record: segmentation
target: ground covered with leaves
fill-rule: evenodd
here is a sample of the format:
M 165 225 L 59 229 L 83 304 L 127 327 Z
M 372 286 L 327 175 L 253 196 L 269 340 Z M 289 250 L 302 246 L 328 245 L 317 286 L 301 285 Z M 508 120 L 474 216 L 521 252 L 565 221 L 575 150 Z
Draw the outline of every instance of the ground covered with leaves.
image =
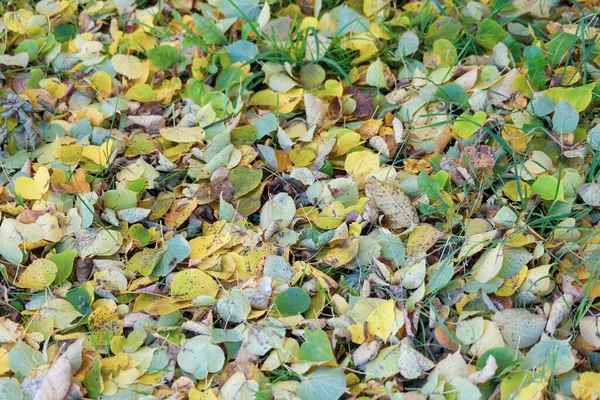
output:
M 597 1 L 521 0 L 393 2 L 386 0 L 280 0 L 166 0 L 47 0 L 3 2 L 0 6 L 0 275 L 0 399 L 369 399 L 597 399 L 600 394 L 600 322 L 596 298 L 600 293 L 600 118 L 600 24 Z

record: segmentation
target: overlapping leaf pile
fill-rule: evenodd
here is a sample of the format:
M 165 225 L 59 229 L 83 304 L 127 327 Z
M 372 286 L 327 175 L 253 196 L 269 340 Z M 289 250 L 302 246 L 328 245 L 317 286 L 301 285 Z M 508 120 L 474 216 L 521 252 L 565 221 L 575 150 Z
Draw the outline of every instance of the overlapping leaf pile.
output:
M 600 392 L 599 268 L 600 130 L 596 116 L 600 92 L 600 36 L 596 1 L 569 2 L 530 0 L 399 2 L 380 0 L 265 2 L 257 0 L 77 1 L 3 2 L 0 23 L 0 104 L 3 118 L 0 130 L 0 263 L 2 275 L 0 318 L 0 398 L 5 399 L 334 399 L 343 398 L 438 399 L 519 398 L 597 399 Z

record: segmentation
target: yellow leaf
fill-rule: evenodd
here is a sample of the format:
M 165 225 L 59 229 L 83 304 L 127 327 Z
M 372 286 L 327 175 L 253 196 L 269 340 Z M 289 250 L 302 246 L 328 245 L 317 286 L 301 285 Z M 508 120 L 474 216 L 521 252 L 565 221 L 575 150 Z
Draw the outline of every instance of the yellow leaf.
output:
M 344 167 L 347 173 L 358 179 L 365 178 L 369 174 L 379 169 L 379 155 L 367 150 L 354 152 L 346 156 Z
M 16 12 L 6 12 L 4 15 L 3 21 L 6 26 L 10 31 L 15 32 L 19 34 L 24 34 L 26 31 L 26 26 L 28 25 L 28 21 L 33 15 L 33 13 L 24 9 L 20 9 Z
M 123 331 L 123 321 L 118 318 L 116 314 L 116 310 L 104 305 L 100 305 L 88 316 L 88 326 L 92 332 L 91 339 L 98 346 L 108 346 L 114 336 L 122 335 Z
M 494 294 L 505 297 L 510 296 L 520 287 L 526 278 L 528 274 L 528 269 L 525 265 L 516 275 L 511 278 L 505 279 L 505 282 L 503 284 Z
M 502 133 L 502 137 L 514 150 L 518 152 L 525 151 L 527 145 L 534 137 L 525 133 L 521 130 L 517 128 L 513 125 L 505 124 L 504 129 Z
M 579 377 L 579 378 L 571 383 L 571 388 L 574 396 L 578 399 L 587 400 L 592 400 L 600 398 L 600 373 L 594 372 L 583 372 Z
M 364 142 L 365 141 L 361 141 L 361 137 L 359 133 L 353 131 L 348 129 L 340 129 L 336 131 L 338 137 L 335 150 L 335 155 L 343 155 L 347 153 L 351 149 L 355 147 Z
M 141 77 L 143 73 L 142 65 L 140 61 L 137 57 L 129 55 L 117 54 L 112 57 L 111 61 L 112 65 L 116 72 L 130 79 L 136 79 Z
M 544 393 L 546 386 L 546 382 L 539 378 L 533 382 L 521 388 L 515 400 L 540 400 L 544 398 Z
M 349 332 L 350 331 L 351 335 L 351 339 L 353 343 L 360 344 L 364 343 L 367 337 L 365 328 L 365 324 L 353 324 L 348 327 Z
M 89 118 L 90 122 L 93 126 L 99 126 L 103 122 L 104 118 L 103 114 L 96 108 L 92 107 L 84 107 L 79 110 L 76 117 L 76 120 L 79 121 L 86 118 Z
M 208 389 L 204 391 L 201 391 L 195 388 L 192 388 L 188 394 L 189 400 L 218 400 L 219 398 L 212 390 Z
M 172 128 L 166 128 L 160 129 L 160 135 L 166 139 L 173 142 L 180 143 L 187 143 L 200 142 L 204 139 L 205 135 L 204 130 L 200 127 L 174 127 Z
M 83 146 L 77 145 L 69 145 L 67 146 L 62 146 L 58 148 L 53 151 L 53 155 L 57 158 L 63 163 L 69 165 L 77 164 L 81 158 L 83 150 Z
M 338 268 L 343 266 L 349 263 L 354 260 L 357 254 L 358 250 L 358 238 L 349 238 L 342 246 L 338 246 L 330 249 L 326 249 L 321 251 L 317 254 L 317 259 L 321 259 L 324 263 L 333 267 Z
M 289 154 L 291 160 L 293 164 L 299 167 L 304 167 L 308 166 L 312 163 L 316 156 L 314 150 L 307 147 L 296 147 L 291 150 Z
M 33 200 L 41 199 L 43 195 L 48 191 L 50 179 L 49 170 L 45 167 L 40 167 L 34 178 L 26 177 L 20 177 L 15 180 L 14 185 L 16 194 L 21 196 L 26 199 Z
M 54 99 L 59 99 L 63 98 L 65 94 L 67 89 L 67 85 L 64 84 L 53 80 L 48 80 L 45 85 L 44 88 Z
M 150 85 L 146 84 L 137 84 L 129 88 L 130 89 L 126 93 L 125 98 L 129 100 L 133 100 L 141 102 L 149 102 L 155 100 L 155 95 Z
M 105 98 L 109 97 L 112 89 L 112 80 L 111 76 L 107 73 L 103 71 L 96 71 L 89 81 L 93 89 L 101 96 Z
M 193 199 L 181 198 L 174 201 L 169 210 L 164 216 L 165 224 L 168 228 L 175 229 L 184 223 L 190 216 L 192 212 L 196 209 L 197 205 L 197 201 Z
M 149 35 L 142 29 L 136 29 L 133 33 L 129 34 L 125 34 L 122 41 L 128 43 L 131 49 L 142 52 L 147 51 L 155 47 L 158 43 L 153 37 Z
M 473 273 L 473 278 L 482 283 L 486 283 L 496 276 L 500 270 L 504 259 L 501 245 L 499 245 L 483 254 L 472 269 Z
M 528 183 L 521 180 L 517 181 L 518 180 L 511 180 L 506 183 L 502 189 L 503 193 L 513 201 L 521 201 L 521 199 L 526 199 L 530 197 L 531 193 L 531 187 Z
M 0 375 L 3 375 L 11 371 L 8 361 L 8 353 L 6 349 L 2 348 L 0 348 Z
M 394 324 L 395 314 L 394 310 L 395 308 L 395 303 L 393 299 L 390 299 L 373 311 L 368 317 L 366 321 L 367 325 L 367 331 L 371 334 L 376 336 L 386 341 L 392 333 Z
M 82 156 L 89 159 L 93 162 L 103 167 L 107 165 L 109 160 L 112 153 L 113 140 L 112 139 L 99 146 L 90 145 L 85 147 L 82 152 Z
M 388 0 L 365 0 L 363 6 L 364 15 L 369 18 L 375 15 L 380 11 L 387 6 L 388 2 Z

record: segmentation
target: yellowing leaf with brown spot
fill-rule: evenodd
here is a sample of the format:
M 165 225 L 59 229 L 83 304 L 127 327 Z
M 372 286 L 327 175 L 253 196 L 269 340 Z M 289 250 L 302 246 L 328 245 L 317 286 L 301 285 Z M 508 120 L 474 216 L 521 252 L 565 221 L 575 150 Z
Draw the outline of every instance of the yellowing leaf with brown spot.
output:
M 88 317 L 88 326 L 92 332 L 91 339 L 98 346 L 108 345 L 112 339 L 112 337 L 120 335 L 123 333 L 123 328 L 124 324 L 122 320 L 118 318 L 116 311 L 116 305 L 113 309 L 108 306 L 102 305 L 96 308 Z M 112 304 L 114 307 L 114 302 Z
M 206 273 L 197 269 L 189 269 L 177 273 L 172 280 L 170 293 L 173 299 L 182 300 L 191 300 L 201 295 L 214 297 L 218 294 L 219 287 L 218 283 Z
M 407 246 L 407 255 L 414 255 L 420 252 L 427 252 L 437 241 L 443 234 L 443 233 L 438 230 L 430 225 L 419 225 L 412 230 L 409 236 Z
M 353 324 L 348 327 L 349 332 L 350 330 L 351 335 L 351 339 L 353 343 L 360 344 L 364 343 L 366 339 L 367 334 L 366 333 L 365 324 Z
M 41 199 L 43 195 L 48 191 L 50 179 L 50 175 L 48 169 L 45 167 L 40 167 L 34 178 L 26 177 L 20 177 L 15 180 L 14 185 L 16 194 L 21 196 L 26 199 L 31 200 L 36 200 Z
M 391 183 L 382 184 L 374 178 L 368 178 L 366 186 L 366 193 L 373 198 L 377 207 L 381 210 L 388 219 L 390 226 L 394 229 L 407 228 L 419 221 L 417 213 L 409 198 L 404 193 L 400 188 Z
M 37 290 L 41 290 L 49 286 L 54 280 L 58 271 L 56 264 L 49 260 L 45 259 L 36 259 L 32 264 L 27 267 L 20 269 L 14 284 L 19 287 Z
M 201 236 L 190 240 L 189 244 L 191 249 L 190 259 L 204 260 L 203 259 L 209 256 L 229 243 L 231 239 L 231 235 L 227 233 L 221 234 L 205 236 Z
M 273 111 L 277 110 L 281 113 L 285 114 L 293 111 L 303 98 L 304 90 L 301 88 L 294 88 L 285 93 L 277 93 L 271 90 L 262 90 L 253 95 L 248 104 L 253 105 L 267 107 Z
M 394 314 L 395 303 L 393 299 L 390 299 L 373 311 L 366 320 L 368 333 L 376 336 L 384 340 L 388 339 L 392 333 L 393 329 L 395 313 Z
M 172 229 L 176 229 L 186 221 L 190 216 L 197 206 L 197 201 L 193 199 L 181 198 L 174 201 L 169 210 L 164 216 L 165 224 L 168 228 Z

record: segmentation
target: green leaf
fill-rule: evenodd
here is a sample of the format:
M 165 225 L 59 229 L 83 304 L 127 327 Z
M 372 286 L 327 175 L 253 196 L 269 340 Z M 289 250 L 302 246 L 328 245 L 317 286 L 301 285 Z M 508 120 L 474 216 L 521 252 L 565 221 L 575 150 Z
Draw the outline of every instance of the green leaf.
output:
M 217 303 L 217 309 L 222 318 L 227 322 L 236 323 L 240 323 L 246 320 L 251 311 L 251 305 L 247 296 L 239 289 L 232 290 L 226 295 L 220 298 Z
M 538 177 L 532 186 L 532 193 L 540 195 L 542 199 L 551 201 L 558 200 L 564 200 L 564 189 L 562 185 L 557 178 L 549 175 L 544 175 L 539 177 Z
M 552 68 L 556 68 L 560 65 L 561 61 L 566 60 L 569 54 L 570 48 L 574 46 L 578 39 L 578 37 L 572 34 L 561 31 L 558 31 L 554 36 L 551 41 L 547 43 L 547 48 L 549 55 L 549 61 Z M 565 84 L 570 84 L 570 82 L 565 82 Z
M 112 209 L 116 211 L 135 207 L 137 204 L 137 194 L 130 190 L 110 190 L 104 193 L 104 207 Z
M 147 55 L 150 61 L 160 70 L 165 70 L 169 69 L 173 67 L 175 63 L 180 63 L 186 59 L 180 51 L 174 47 L 170 46 L 162 45 L 154 48 L 148 51 Z
M 136 351 L 144 342 L 147 336 L 146 333 L 145 328 L 137 328 L 130 333 L 124 342 L 122 350 L 128 353 L 132 353 Z
M 492 348 L 483 353 L 481 357 L 480 356 L 476 363 L 477 368 L 482 369 L 485 367 L 488 358 L 492 355 L 495 359 L 497 364 L 497 370 L 496 375 L 500 374 L 510 368 L 515 365 L 515 361 L 514 357 L 512 353 L 509 349 L 505 348 Z
M 366 74 L 366 82 L 371 86 L 379 88 L 384 88 L 387 86 L 388 82 L 385 75 L 385 69 L 384 71 L 385 65 L 378 59 L 368 67 Z
M 17 378 L 21 379 L 27 376 L 35 369 L 44 364 L 42 353 L 34 349 L 22 341 L 9 351 L 8 356 L 8 361 L 11 371 L 16 374 Z
M 3 241 L 5 242 L 0 242 L 0 256 L 5 260 L 10 263 L 15 265 L 20 264 L 23 260 L 24 255 L 22 251 L 17 244 L 7 241 Z
M 544 339 L 530 349 L 526 356 L 527 360 L 531 363 L 534 368 L 539 369 L 545 367 L 549 368 L 555 375 L 560 375 L 569 371 L 575 367 L 575 358 L 571 351 L 568 340 Z
M 524 309 L 513 308 L 496 312 L 492 317 L 492 321 L 496 322 L 506 343 L 512 348 L 522 349 L 533 345 L 538 342 L 546 324 L 546 320 L 544 316 L 538 314 L 534 314 Z
M 502 267 L 497 275 L 502 278 L 507 279 L 511 278 L 517 274 L 523 267 L 533 259 L 533 256 L 530 252 L 523 248 L 506 246 L 503 249 L 503 260 Z
M 99 357 L 95 357 L 92 363 L 91 367 L 86 374 L 82 383 L 88 392 L 86 396 L 93 399 L 98 399 L 101 394 L 102 388 L 101 367 L 102 365 Z
M 218 4 L 219 10 L 228 18 L 234 18 L 241 19 L 248 22 L 255 22 L 259 15 L 261 10 L 261 4 L 260 0 L 218 0 L 214 3 Z
M 545 68 L 548 64 L 541 49 L 536 46 L 529 46 L 524 49 L 523 55 L 527 69 L 527 75 L 532 84 L 534 85 L 537 90 L 544 90 L 546 87 L 546 75 Z
M 0 398 L 7 400 L 23 400 L 23 392 L 20 383 L 15 378 L 9 377 L 2 377 L 0 380 Z
M 558 103 L 554 111 L 552 122 L 554 131 L 561 134 L 566 133 L 573 132 L 577 127 L 579 120 L 579 114 L 577 110 L 570 104 L 566 100 L 562 100 L 562 101 Z
M 452 17 L 448 16 L 441 16 L 429 25 L 425 38 L 425 44 L 430 47 L 436 40 L 444 38 L 444 39 L 453 40 L 458 37 L 460 31 L 462 30 L 463 26 L 459 21 Z
M 459 85 L 457 83 L 451 82 L 439 87 L 435 94 L 434 94 L 438 99 L 447 103 L 453 103 L 461 106 L 467 103 L 469 98 L 465 90 Z
M 82 316 L 82 314 L 76 310 L 72 304 L 66 300 L 57 298 L 49 301 L 46 305 L 47 306 L 40 309 L 40 315 L 46 318 L 52 318 L 55 322 L 55 327 L 59 329 L 64 329 L 70 326 L 74 320 Z
M 254 124 L 254 128 L 256 129 L 256 138 L 260 139 L 272 132 L 277 131 L 278 123 L 278 119 L 275 113 L 268 113 L 261 118 L 256 120 Z
M 261 169 L 255 169 L 253 170 L 246 166 L 238 166 L 230 171 L 229 177 L 228 179 L 234 189 L 234 195 L 236 199 L 243 196 L 255 189 L 260 183 L 262 181 L 263 173 Z
M 312 332 L 306 328 L 304 337 L 306 341 L 301 345 L 297 355 L 299 360 L 304 361 L 320 362 L 333 361 L 335 359 L 328 336 L 323 330 L 316 330 Z
M 335 10 L 340 12 L 337 16 L 338 21 L 335 30 L 335 34 L 339 36 L 343 36 L 351 32 L 355 34 L 363 33 L 368 30 L 369 26 L 369 21 L 365 17 L 361 15 L 353 9 L 345 5 L 343 5 Z
M 308 308 L 310 303 L 310 298 L 307 291 L 303 289 L 295 287 L 292 287 L 277 295 L 273 303 L 279 313 L 284 316 L 290 316 L 305 312 Z
M 230 45 L 226 46 L 226 48 L 231 59 L 235 62 L 246 62 L 254 59 L 258 54 L 258 50 L 257 46 L 253 43 L 246 40 L 239 40 Z
M 179 263 L 183 261 L 189 256 L 191 251 L 188 243 L 182 235 L 176 235 L 166 242 L 166 250 L 156 265 L 152 273 L 155 276 L 167 276 Z
M 227 43 L 227 39 L 223 33 L 216 25 L 213 20 L 204 17 L 198 14 L 194 14 L 193 16 L 196 29 L 200 34 L 202 38 L 208 43 L 218 45 L 223 45 Z
M 59 285 L 68 279 L 71 274 L 73 267 L 74 260 L 78 253 L 74 250 L 69 249 L 64 251 L 60 253 L 50 254 L 46 257 L 51 261 L 57 266 L 58 270 L 55 278 L 52 285 Z
M 346 377 L 342 370 L 338 368 L 322 368 L 310 373 L 300 384 L 297 389 L 296 394 L 301 400 L 320 400 L 324 399 L 331 400 L 337 400 L 343 395 L 346 389 Z
M 407 31 L 403 33 L 398 42 L 398 46 L 395 52 L 395 58 L 401 59 L 407 56 L 414 54 L 419 48 L 419 39 L 417 35 L 412 31 Z
M 492 50 L 497 43 L 502 42 L 506 38 L 507 34 L 500 24 L 494 20 L 488 19 L 481 22 L 478 30 L 475 37 L 476 39 L 476 43 L 482 47 L 486 50 Z
M 185 371 L 192 374 L 197 379 L 205 379 L 209 373 L 214 373 L 220 371 L 223 367 L 225 360 L 225 356 L 223 351 L 220 347 L 210 343 L 210 337 L 199 335 L 190 339 L 183 341 L 181 349 L 177 356 L 178 365 Z
M 487 118 L 487 114 L 483 111 L 479 111 L 473 115 L 466 113 L 461 114 L 460 116 L 456 118 L 456 121 L 453 126 L 453 130 L 460 138 L 465 139 L 471 138 L 475 133 L 485 122 Z

